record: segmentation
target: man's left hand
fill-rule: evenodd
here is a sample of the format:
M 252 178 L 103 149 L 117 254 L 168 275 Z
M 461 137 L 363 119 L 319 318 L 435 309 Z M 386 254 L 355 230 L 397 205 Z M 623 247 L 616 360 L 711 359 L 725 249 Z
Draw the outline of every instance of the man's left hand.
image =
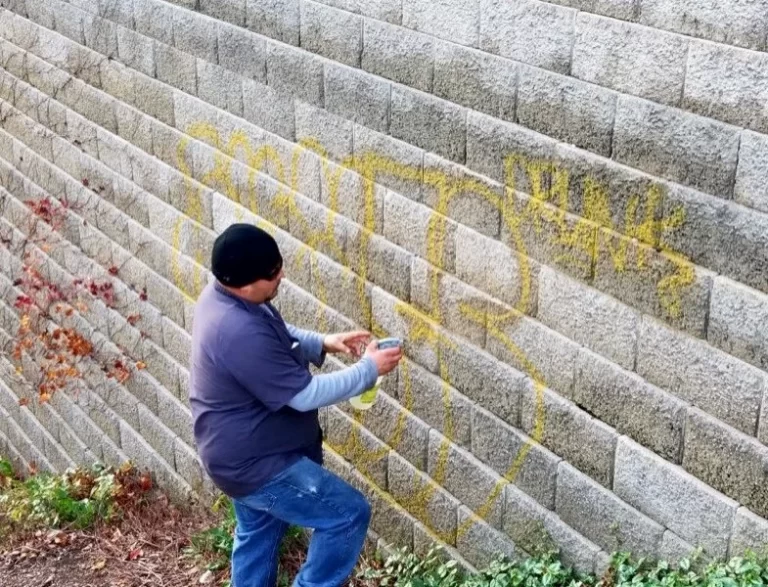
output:
M 342 353 L 351 355 L 356 357 L 360 357 L 362 351 L 371 339 L 370 333 L 365 331 L 352 331 L 354 332 L 339 333 L 326 335 L 323 341 L 323 350 L 327 353 Z

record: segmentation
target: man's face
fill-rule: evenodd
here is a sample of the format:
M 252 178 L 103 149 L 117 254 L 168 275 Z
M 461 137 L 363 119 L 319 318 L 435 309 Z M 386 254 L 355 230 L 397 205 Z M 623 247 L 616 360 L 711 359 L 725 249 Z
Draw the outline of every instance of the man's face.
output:
M 277 295 L 280 283 L 284 275 L 281 265 L 272 275 L 267 278 L 259 280 L 240 289 L 240 295 L 244 298 L 254 303 L 262 303 L 273 300 Z

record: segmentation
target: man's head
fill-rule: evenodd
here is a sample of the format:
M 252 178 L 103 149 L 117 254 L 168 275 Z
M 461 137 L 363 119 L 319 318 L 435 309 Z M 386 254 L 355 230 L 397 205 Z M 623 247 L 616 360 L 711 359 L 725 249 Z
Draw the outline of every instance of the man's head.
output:
M 283 261 L 277 244 L 273 237 L 263 230 L 253 225 L 242 223 L 237 223 L 230 226 L 218 236 L 213 245 L 211 264 L 212 271 L 217 280 L 230 291 L 239 297 L 255 303 L 262 303 L 273 299 L 276 295 L 283 273 L 282 269 Z

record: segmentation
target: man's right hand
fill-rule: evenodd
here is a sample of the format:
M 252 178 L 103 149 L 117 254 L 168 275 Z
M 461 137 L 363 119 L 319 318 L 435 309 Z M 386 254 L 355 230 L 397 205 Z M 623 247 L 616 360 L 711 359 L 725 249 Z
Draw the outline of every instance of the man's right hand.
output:
M 377 341 L 373 340 L 367 347 L 365 355 L 371 358 L 375 363 L 380 376 L 388 373 L 394 369 L 398 364 L 402 357 L 402 349 L 398 347 L 383 349 L 379 349 L 377 345 Z

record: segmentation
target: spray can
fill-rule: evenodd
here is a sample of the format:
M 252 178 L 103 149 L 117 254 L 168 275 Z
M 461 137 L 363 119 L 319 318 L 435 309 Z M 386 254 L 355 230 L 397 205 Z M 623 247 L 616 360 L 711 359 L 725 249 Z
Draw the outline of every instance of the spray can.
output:
M 383 377 L 379 376 L 373 386 L 359 395 L 352 397 L 349 401 L 353 408 L 357 410 L 367 410 L 371 408 L 376 401 Z M 385 338 L 377 341 L 377 347 L 380 349 L 398 347 L 402 345 L 402 341 L 397 338 Z

